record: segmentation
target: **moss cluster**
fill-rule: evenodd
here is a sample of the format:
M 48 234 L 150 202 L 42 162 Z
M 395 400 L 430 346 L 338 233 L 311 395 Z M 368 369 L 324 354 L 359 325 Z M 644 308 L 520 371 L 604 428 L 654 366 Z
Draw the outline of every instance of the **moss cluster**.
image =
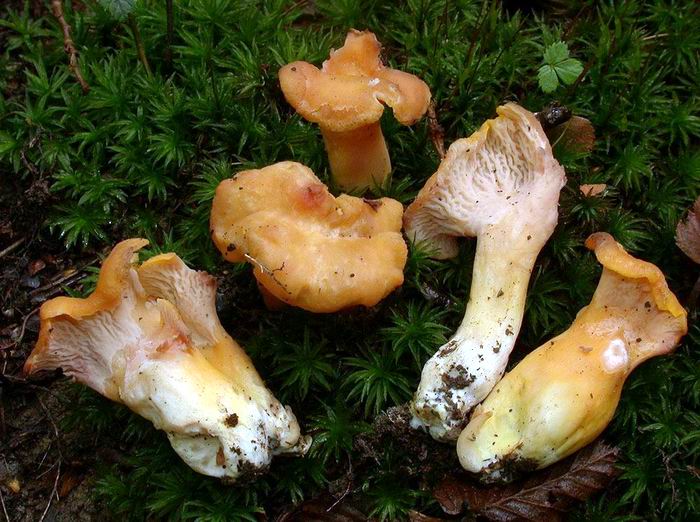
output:
M 688 294 L 699 270 L 674 246 L 674 226 L 700 191 L 700 10 L 695 2 L 664 0 L 616 2 L 505 2 L 457 0 L 318 0 L 314 2 L 235 0 L 182 0 L 174 2 L 174 35 L 168 47 L 166 1 L 136 1 L 129 23 L 103 7 L 118 0 L 64 4 L 90 93 L 84 94 L 67 67 L 60 26 L 52 16 L 32 17 L 29 8 L 4 9 L 0 21 L 0 171 L 4 179 L 48 181 L 52 196 L 43 234 L 59 235 L 72 251 L 105 247 L 131 235 L 150 238 L 154 250 L 175 251 L 194 266 L 218 274 L 222 282 L 222 314 L 231 334 L 244 344 L 273 391 L 292 407 L 315 442 L 308 458 L 279 460 L 268 475 L 250 486 L 230 487 L 194 474 L 172 454 L 164 437 L 132 415 L 85 390 L 75 407 L 74 426 L 104 436 L 116 431 L 132 449 L 128 461 L 105 470 L 98 491 L 118 519 L 251 520 L 328 488 L 344 477 L 354 457 L 353 435 L 367 430 L 375 413 L 409 398 L 424 362 L 460 321 L 469 285 L 473 245 L 465 241 L 457 259 L 434 263 L 416 248 L 411 251 L 405 285 L 374 310 L 319 316 L 291 309 L 276 313 L 265 312 L 248 268 L 223 264 L 208 237 L 208 213 L 216 184 L 239 170 L 291 159 L 304 163 L 327 181 L 328 167 L 319 129 L 299 118 L 284 101 L 276 77 L 279 66 L 299 58 L 319 64 L 350 27 L 373 30 L 384 45 L 384 57 L 393 67 L 414 73 L 430 84 L 447 143 L 471 133 L 505 101 L 514 100 L 534 112 L 556 99 L 593 123 L 598 138 L 592 154 L 554 147 L 570 178 L 561 198 L 560 223 L 540 257 L 531 282 L 526 315 L 515 358 L 562 330 L 591 296 L 600 271 L 582 243 L 591 231 L 606 230 L 636 255 L 659 265 L 682 301 Z M 628 380 L 618 412 L 605 437 L 622 448 L 624 472 L 614 488 L 582 507 L 577 516 L 587 519 L 686 519 L 700 510 L 700 332 L 691 313 L 691 332 L 675 355 L 648 362 Z M 401 518 L 411 508 L 439 514 L 419 480 L 400 471 L 392 445 L 385 447 L 384 465 L 354 476 L 353 484 L 373 515 L 387 519 Z M 388 113 L 382 123 L 394 164 L 393 183 L 382 193 L 409 203 L 438 163 L 426 120 L 411 128 L 398 125 Z M 558 81 L 549 73 L 545 94 L 537 75 L 560 40 L 584 69 L 574 81 L 570 61 Z M 584 183 L 607 183 L 604 194 L 587 198 L 577 188 Z M 149 69 L 139 57 L 133 29 L 137 27 Z

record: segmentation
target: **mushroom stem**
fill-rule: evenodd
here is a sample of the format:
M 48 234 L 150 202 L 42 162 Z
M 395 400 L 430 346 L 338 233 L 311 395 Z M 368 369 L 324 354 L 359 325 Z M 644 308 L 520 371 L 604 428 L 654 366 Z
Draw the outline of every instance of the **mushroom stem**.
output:
M 329 159 L 332 175 L 337 186 L 344 190 L 360 190 L 383 185 L 391 172 L 391 166 L 389 154 L 379 121 L 371 124 L 347 131 L 336 132 L 325 128 L 321 129 Z
M 532 241 L 524 237 L 518 237 L 505 227 L 491 226 L 478 237 L 473 269 L 473 281 L 464 319 L 454 336 L 463 338 L 473 336 L 485 345 L 489 337 L 502 339 L 502 331 L 510 329 L 519 330 L 530 276 L 537 256 L 537 251 L 533 252 Z M 510 249 L 505 253 L 503 247 L 506 243 Z
M 414 427 L 428 429 L 437 440 L 455 440 L 470 410 L 485 398 L 502 375 L 521 325 L 528 282 L 536 257 L 557 225 L 559 192 L 566 182 L 564 171 L 553 156 L 546 136 L 533 114 L 513 103 L 497 108 L 498 117 L 485 123 L 471 136 L 453 143 L 438 168 L 406 211 L 404 219 L 407 236 L 435 251 L 434 257 L 444 259 L 458 255 L 457 237 L 477 237 L 477 250 L 473 270 L 471 293 L 464 320 L 454 337 L 426 363 L 412 406 Z
M 508 226 L 494 225 L 488 227 L 478 236 L 470 294 L 464 318 L 451 340 L 440 348 L 424 367 L 419 387 L 412 402 L 413 428 L 426 427 L 437 440 L 455 440 L 466 423 L 470 409 L 484 398 L 503 374 L 521 324 L 529 280 L 540 246 L 534 245 L 535 238 L 522 234 Z M 436 388 L 435 382 L 442 384 Z
M 499 382 L 483 403 L 476 408 L 469 423 L 459 437 L 457 450 L 460 462 L 467 471 L 481 474 L 484 481 L 511 481 L 522 471 L 543 468 L 569 455 L 594 440 L 605 428 L 615 412 L 625 379 L 644 360 L 671 352 L 687 330 L 686 312 L 669 289 L 661 272 L 656 266 L 631 256 L 606 233 L 597 233 L 589 237 L 585 245 L 594 251 L 604 269 L 591 303 L 578 313 L 570 328 L 529 354 Z

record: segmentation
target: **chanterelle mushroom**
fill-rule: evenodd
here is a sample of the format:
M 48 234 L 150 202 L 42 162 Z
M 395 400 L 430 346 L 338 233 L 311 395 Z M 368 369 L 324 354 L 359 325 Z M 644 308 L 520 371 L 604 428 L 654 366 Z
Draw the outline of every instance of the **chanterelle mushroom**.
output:
M 347 35 L 344 46 L 332 53 L 320 70 L 313 65 L 302 61 L 290 63 L 279 71 L 280 84 L 287 101 L 306 119 L 320 125 L 328 154 L 332 173 L 337 184 L 344 190 L 364 189 L 376 185 L 382 185 L 391 171 L 390 159 L 379 122 L 385 104 L 391 106 L 397 120 L 405 125 L 411 125 L 420 119 L 427 110 L 431 97 L 429 87 L 416 76 L 383 66 L 380 56 L 380 44 L 373 33 L 351 30 Z
M 283 302 L 315 312 L 332 312 L 357 305 L 373 306 L 403 283 L 403 272 L 408 250 L 401 234 L 403 207 L 399 202 L 386 198 L 370 200 L 344 195 L 334 198 L 308 167 L 292 162 L 283 162 L 260 169 L 241 172 L 231 179 L 223 181 L 216 190 L 211 216 L 212 237 L 216 246 L 229 262 L 249 261 L 253 264 L 255 277 L 268 292 Z
M 498 107 L 498 117 L 484 123 L 481 129 L 468 138 L 458 140 L 451 145 L 437 172 L 432 176 L 406 211 L 404 222 L 409 239 L 424 244 L 441 260 L 457 254 L 456 236 L 477 236 L 477 241 L 470 295 L 464 319 L 452 339 L 438 350 L 423 368 L 420 384 L 412 402 L 413 426 L 427 428 L 435 439 L 456 440 L 467 419 L 469 411 L 487 395 L 502 375 L 521 325 L 528 283 L 537 255 L 553 231 L 557 221 L 559 192 L 565 183 L 564 170 L 553 157 L 548 140 L 534 114 L 514 104 Z
M 669 289 L 662 273 L 656 266 L 632 257 L 607 233 L 595 233 L 588 238 L 585 245 L 594 251 L 603 268 L 601 279 L 589 305 L 582 309 L 569 329 L 529 354 L 501 380 L 485 401 L 475 409 L 471 420 L 459 437 L 457 449 L 461 465 L 469 471 L 484 474 L 486 479 L 510 480 L 518 469 L 543 468 L 569 455 L 594 440 L 604 429 L 614 414 L 626 377 L 644 360 L 671 352 L 687 330 L 686 312 Z
M 173 448 L 190 467 L 203 474 L 234 479 L 245 473 L 256 473 L 266 468 L 276 453 L 304 454 L 310 445 L 309 437 L 301 436 L 297 421 L 290 409 L 281 405 L 267 388 L 244 351 L 224 330 L 217 317 L 215 305 L 216 281 L 208 274 L 189 269 L 176 254 L 159 255 L 138 266 L 135 253 L 149 242 L 143 239 L 130 239 L 117 244 L 103 264 L 96 290 L 86 299 L 59 297 L 46 302 L 40 310 L 41 324 L 39 339 L 24 368 L 27 373 L 58 368 L 112 400 L 122 403 L 166 432 Z

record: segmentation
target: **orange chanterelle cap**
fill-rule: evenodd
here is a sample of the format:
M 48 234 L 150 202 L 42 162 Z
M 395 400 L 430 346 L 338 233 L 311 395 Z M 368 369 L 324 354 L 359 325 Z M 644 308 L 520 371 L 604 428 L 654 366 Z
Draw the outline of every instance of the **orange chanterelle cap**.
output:
M 403 270 L 407 257 L 407 248 L 401 233 L 403 208 L 400 202 L 387 198 L 371 200 L 345 195 L 335 198 L 309 168 L 295 162 L 282 162 L 260 169 L 241 172 L 231 179 L 223 181 L 216 190 L 211 216 L 211 230 L 214 243 L 228 261 L 237 262 L 246 261 L 254 265 L 254 272 L 268 303 L 276 300 L 314 312 L 333 312 L 356 305 L 373 306 L 403 283 Z
M 391 170 L 390 160 L 379 122 L 386 104 L 391 107 L 397 120 L 407 126 L 418 121 L 427 110 L 431 97 L 429 88 L 423 81 L 414 75 L 386 67 L 380 57 L 381 47 L 375 35 L 368 31 L 351 30 L 347 35 L 344 46 L 332 52 L 320 69 L 306 62 L 299 61 L 288 64 L 279 71 L 280 84 L 287 101 L 306 119 L 320 125 L 328 153 L 332 173 L 337 184 L 345 190 L 361 189 L 383 184 Z

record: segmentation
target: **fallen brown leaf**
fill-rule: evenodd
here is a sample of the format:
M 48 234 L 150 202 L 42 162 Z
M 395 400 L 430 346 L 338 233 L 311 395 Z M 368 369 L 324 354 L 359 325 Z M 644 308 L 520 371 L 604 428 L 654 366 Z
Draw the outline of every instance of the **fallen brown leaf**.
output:
M 303 502 L 291 510 L 284 513 L 278 517 L 276 522 L 365 522 L 371 519 L 345 501 L 338 502 L 335 498 L 327 493 L 313 499 Z
M 700 264 L 700 196 L 695 202 L 692 209 L 689 211 L 685 220 L 679 222 L 676 229 L 676 243 L 681 250 L 696 263 Z
M 408 513 L 408 518 L 409 522 L 447 522 L 447 520 L 445 519 L 428 516 L 414 510 L 410 510 Z
M 37 259 L 28 264 L 27 271 L 30 276 L 34 276 L 37 273 L 42 270 L 46 267 L 46 263 L 41 259 Z
M 582 184 L 579 188 L 582 194 L 587 197 L 596 196 L 604 192 L 607 187 L 607 184 Z
M 20 481 L 16 478 L 12 478 L 8 480 L 7 479 L 6 485 L 11 492 L 15 494 L 19 493 L 21 489 Z
M 511 484 L 487 487 L 474 485 L 461 476 L 451 476 L 444 479 L 433 491 L 433 495 L 446 513 L 454 515 L 462 513 L 467 505 L 471 511 L 491 521 L 557 521 L 576 504 L 585 500 L 608 486 L 619 473 L 615 465 L 619 453 L 618 449 L 598 441 L 565 460 L 546 469 L 535 473 L 526 480 Z
M 547 133 L 552 147 L 556 145 L 574 153 L 587 153 L 593 150 L 595 143 L 595 131 L 592 124 L 588 119 L 578 116 L 572 116 L 569 120 L 553 127 Z
M 60 484 L 58 490 L 59 497 L 62 498 L 66 496 L 82 482 L 84 477 L 77 470 L 73 469 L 69 469 L 67 472 L 63 473 L 60 480 Z

